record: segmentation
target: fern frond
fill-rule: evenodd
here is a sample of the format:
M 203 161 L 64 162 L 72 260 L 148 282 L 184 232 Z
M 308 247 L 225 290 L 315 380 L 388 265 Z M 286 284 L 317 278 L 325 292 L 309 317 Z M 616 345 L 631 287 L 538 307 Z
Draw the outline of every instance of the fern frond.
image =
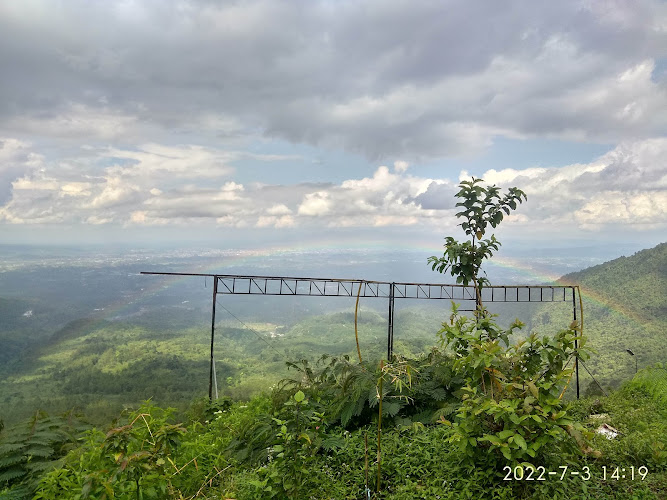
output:
M 385 401 L 383 405 L 382 410 L 383 415 L 388 415 L 386 416 L 392 417 L 396 415 L 400 410 L 403 406 L 397 401 Z
M 0 484 L 4 483 L 23 476 L 28 473 L 22 468 L 17 467 L 13 467 L 0 472 Z
M 30 432 L 22 428 L 15 427 L 4 431 L 2 442 L 8 444 L 16 443 L 25 441 L 30 435 Z
M 37 432 L 30 437 L 27 441 L 30 442 L 57 442 L 62 440 L 67 439 L 67 435 L 63 432 L 59 432 L 49 429 L 44 429 Z
M 322 441 L 322 448 L 329 451 L 335 449 L 341 448 L 345 445 L 345 441 L 342 437 L 338 436 L 329 436 Z
M 58 460 L 46 461 L 32 461 L 26 464 L 26 468 L 32 473 L 36 472 L 41 473 L 41 472 L 57 468 L 63 464 L 63 458 Z
M 0 500 L 24 500 L 27 498 L 32 498 L 32 493 L 30 489 L 24 486 L 15 486 L 10 489 L 0 493 Z
M 32 446 L 22 451 L 26 456 L 30 456 L 47 458 L 53 455 L 55 451 L 52 447 L 38 447 Z
M 0 457 L 0 469 L 5 469 L 23 462 L 25 462 L 26 458 L 24 454 L 20 453 L 14 454 L 8 456 Z
M 25 446 L 25 444 L 23 443 L 6 443 L 0 445 L 0 457 L 2 456 L 13 452 L 19 450 Z

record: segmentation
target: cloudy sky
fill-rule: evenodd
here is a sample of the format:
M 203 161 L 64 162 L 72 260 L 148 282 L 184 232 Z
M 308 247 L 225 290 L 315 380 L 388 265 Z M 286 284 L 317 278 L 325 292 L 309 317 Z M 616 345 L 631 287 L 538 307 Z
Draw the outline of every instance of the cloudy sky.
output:
M 457 235 L 453 195 L 459 181 L 474 175 L 501 187 L 518 186 L 529 198 L 500 228 L 499 237 L 538 246 L 635 241 L 641 247 L 664 241 L 667 233 L 667 2 L 655 0 L 522 1 L 278 0 L 221 1 L 205 0 L 83 1 L 0 1 L 0 242 L 87 243 L 160 241 L 177 245 L 209 240 L 221 246 L 278 242 L 291 246 L 377 241 L 387 245 L 440 245 L 445 234 Z

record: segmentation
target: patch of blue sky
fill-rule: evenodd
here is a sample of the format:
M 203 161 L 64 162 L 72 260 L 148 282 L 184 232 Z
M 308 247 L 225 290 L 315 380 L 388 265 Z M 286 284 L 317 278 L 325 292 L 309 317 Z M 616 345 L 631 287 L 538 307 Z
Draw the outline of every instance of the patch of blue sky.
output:
M 128 166 L 135 165 L 140 163 L 137 159 L 119 157 L 111 156 L 103 156 L 96 159 L 95 165 L 99 167 L 104 168 L 115 166 Z
M 235 169 L 234 180 L 241 183 L 256 182 L 271 184 L 320 183 L 339 183 L 345 180 L 372 176 L 377 167 L 384 164 L 391 168 L 395 160 L 405 160 L 409 162 L 409 158 L 400 158 L 373 161 L 354 153 L 274 140 L 270 141 L 258 141 L 249 146 L 247 151 L 257 156 L 248 155 L 233 162 Z M 411 164 L 408 173 L 419 177 L 444 178 L 456 181 L 462 169 L 473 175 L 480 176 L 489 169 L 499 170 L 509 168 L 520 170 L 533 167 L 558 167 L 578 163 L 588 163 L 613 149 L 614 144 L 573 142 L 553 139 L 519 139 L 496 138 L 492 146 L 479 155 L 453 157 Z M 260 155 L 284 156 L 284 159 L 263 159 Z
M 421 177 L 458 179 L 459 173 L 463 170 L 467 171 L 470 175 L 481 176 L 490 169 L 500 170 L 509 168 L 519 170 L 534 167 L 560 167 L 577 163 L 590 163 L 602 155 L 613 149 L 614 145 L 610 144 L 590 143 L 582 143 L 551 139 L 529 139 L 523 140 L 503 138 L 496 138 L 492 146 L 488 148 L 481 154 L 475 156 L 446 158 L 415 165 L 411 168 L 413 174 Z
M 652 81 L 658 83 L 667 81 L 667 58 L 658 58 L 654 61 L 655 63 L 654 69 L 651 76 Z
M 339 183 L 345 180 L 371 176 L 380 163 L 376 164 L 359 155 L 343 151 L 326 149 L 303 144 L 296 144 L 285 141 L 256 141 L 245 150 L 251 154 L 234 161 L 233 165 L 235 169 L 234 180 L 241 183 L 258 182 L 269 184 L 326 183 Z M 268 159 L 272 156 L 283 156 L 285 159 Z M 268 155 L 262 159 L 261 155 Z

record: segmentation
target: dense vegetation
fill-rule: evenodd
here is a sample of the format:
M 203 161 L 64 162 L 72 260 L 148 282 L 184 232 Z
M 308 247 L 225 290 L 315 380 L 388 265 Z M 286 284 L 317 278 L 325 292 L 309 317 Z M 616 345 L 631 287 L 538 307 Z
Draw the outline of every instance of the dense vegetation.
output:
M 4 377 L 0 378 L 0 418 L 9 424 L 27 417 L 39 408 L 58 413 L 75 408 L 95 423 L 106 423 L 125 407 L 135 405 L 149 398 L 162 405 L 177 407 L 182 415 L 196 395 L 207 394 L 210 329 L 204 322 L 205 314 L 199 314 L 189 326 L 174 325 L 156 330 L 147 314 L 142 319 L 146 326 L 129 322 L 86 320 L 71 323 L 55 334 L 50 341 L 30 351 L 10 365 L 4 365 Z M 267 390 L 287 374 L 285 361 L 307 359 L 314 361 L 323 353 L 334 355 L 350 354 L 355 351 L 353 313 L 347 311 L 304 319 L 291 327 L 266 323 L 241 324 L 226 320 L 217 325 L 216 371 L 220 393 L 238 399 L 246 399 Z M 411 309 L 397 312 L 395 322 L 398 332 L 395 349 L 407 355 L 425 352 L 432 343 L 439 321 L 426 311 Z M 367 355 L 378 359 L 385 350 L 387 320 L 372 310 L 362 309 L 359 319 L 362 348 Z
M 491 315 L 478 294 L 476 311 L 466 318 L 455 307 L 436 323 L 426 310 L 402 310 L 396 316 L 396 357 L 383 360 L 387 321 L 373 310 L 364 310 L 358 325 L 363 334 L 357 349 L 351 311 L 298 320 L 288 326 L 266 322 L 220 324 L 216 370 L 221 399 L 191 398 L 205 391 L 209 331 L 191 312 L 157 330 L 150 327 L 165 319 L 142 314 L 140 321 L 122 322 L 90 318 L 65 325 L 41 345 L 24 351 L 21 359 L 4 366 L 5 379 L 0 384 L 0 498 L 352 498 L 663 498 L 667 493 L 667 368 L 653 363 L 664 360 L 664 294 L 649 301 L 614 302 L 625 297 L 610 285 L 624 283 L 628 295 L 645 286 L 643 281 L 619 279 L 619 274 L 645 272 L 652 287 L 665 286 L 665 245 L 564 279 L 581 281 L 585 292 L 586 333 L 602 354 L 592 354 L 579 322 L 572 322 L 570 311 L 540 308 L 526 325 Z M 513 188 L 505 195 L 474 180 L 461 183 L 459 214 L 468 242 L 447 238 L 444 256 L 429 259 L 435 269 L 452 274 L 459 282 L 483 288 L 482 264 L 500 245 L 494 235 L 484 238 L 526 195 Z M 635 374 L 622 368 L 627 341 L 642 361 L 643 370 L 607 397 L 597 396 L 589 383 L 589 399 L 566 402 L 572 383 L 572 358 L 584 360 L 608 390 Z M 81 408 L 94 426 L 83 424 L 72 412 L 60 418 L 33 411 L 35 403 L 56 411 Z M 596 431 L 605 423 L 619 433 L 611 440 Z M 615 339 L 614 349 L 600 349 L 610 337 Z M 25 308 L 5 300 L 0 306 Z
M 210 325 L 206 321 L 210 311 L 174 307 L 152 310 L 140 315 L 113 321 L 90 318 L 67 323 L 37 343 L 22 314 L 33 306 L 23 300 L 2 298 L 0 329 L 0 417 L 9 425 L 31 415 L 40 408 L 56 414 L 76 408 L 95 423 L 105 423 L 125 408 L 150 398 L 157 404 L 176 407 L 182 415 L 194 396 L 207 394 Z M 639 369 L 667 359 L 667 344 L 661 341 L 667 328 L 667 316 L 661 312 L 667 307 L 666 243 L 565 278 L 575 284 L 581 279 L 585 313 L 584 332 L 594 353 L 585 365 L 607 392 L 634 375 L 636 362 Z M 242 399 L 265 391 L 286 375 L 284 362 L 305 358 L 314 361 L 324 352 L 331 355 L 354 354 L 354 306 L 352 302 L 337 313 L 298 318 L 291 323 L 260 320 L 243 325 L 222 311 L 216 345 L 218 383 L 221 394 Z M 396 310 L 394 351 L 409 358 L 428 351 L 443 318 L 448 316 L 445 302 L 429 304 Z M 528 325 L 514 334 L 516 338 L 525 338 L 532 331 L 550 335 L 572 322 L 572 310 L 570 304 L 552 303 L 540 307 L 533 304 L 508 304 L 497 322 L 507 327 L 517 316 Z M 359 333 L 362 350 L 371 358 L 379 359 L 385 351 L 386 313 L 367 308 L 373 303 L 361 301 Z M 580 370 L 582 393 L 601 392 L 583 366 Z M 624 297 L 645 297 L 653 306 L 642 313 L 635 298 L 624 303 Z M 41 311 L 42 304 L 31 319 L 46 324 L 51 310 Z M 626 282 L 622 296 L 613 282 Z M 625 350 L 630 349 L 637 355 L 635 360 Z M 647 288 L 640 276 L 646 276 Z
M 12 488 L 0 498 L 23 498 L 27 489 L 37 487 L 37 498 L 105 498 L 136 498 L 137 489 L 143 498 L 220 498 L 261 499 L 274 497 L 350 499 L 365 498 L 366 484 L 374 491 L 377 474 L 377 426 L 358 421 L 348 429 L 327 419 L 315 397 L 303 397 L 297 392 L 289 398 L 260 396 L 242 404 L 221 400 L 209 405 L 203 400 L 193 405 L 188 421 L 182 424 L 170 418 L 171 413 L 149 404 L 122 415 L 115 424 L 103 430 L 85 430 L 76 447 L 61 458 L 68 446 L 45 450 L 38 433 L 21 445 L 21 452 L 30 446 L 43 448 L 28 461 L 14 457 L 19 466 L 9 470 L 7 457 L 16 456 L 4 440 L 0 448 L 0 474 L 13 470 Z M 543 464 L 545 471 L 557 472 L 541 481 L 517 480 L 521 469 L 507 471 L 469 465 L 459 447 L 448 443 L 454 431 L 446 425 L 387 425 L 381 436 L 381 494 L 372 493 L 373 498 L 403 499 L 424 498 L 500 498 L 661 499 L 667 494 L 667 405 L 667 369 L 645 369 L 632 381 L 608 397 L 582 399 L 569 405 L 568 412 L 590 433 L 606 422 L 621 433 L 612 441 L 597 433 L 587 442 L 600 456 L 552 451 Z M 33 476 L 20 480 L 46 464 L 56 467 L 35 485 Z M 660 384 L 645 384 L 645 378 L 660 379 Z M 14 442 L 26 436 L 13 430 Z M 257 433 L 258 426 L 264 427 L 264 433 Z M 656 387 L 664 388 L 656 395 Z
M 560 281 L 569 284 L 577 284 L 581 287 L 585 316 L 585 333 L 590 347 L 596 354 L 585 364 L 605 390 L 616 388 L 635 373 L 636 366 L 645 367 L 667 360 L 667 344 L 664 340 L 667 329 L 667 242 L 653 248 L 641 251 L 629 257 L 622 257 L 606 263 L 564 276 Z M 539 324 L 563 323 L 568 316 L 568 311 L 543 307 L 534 319 L 533 326 L 539 329 Z M 599 389 L 587 373 L 582 371 L 582 387 L 594 392 Z M 627 348 L 635 354 L 636 360 L 626 352 Z

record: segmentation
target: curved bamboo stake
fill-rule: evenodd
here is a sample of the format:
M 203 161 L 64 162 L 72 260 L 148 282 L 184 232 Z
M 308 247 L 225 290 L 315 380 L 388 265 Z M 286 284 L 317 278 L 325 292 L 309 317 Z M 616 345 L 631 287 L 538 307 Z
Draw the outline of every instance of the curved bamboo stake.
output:
M 574 369 L 573 369 L 569 376 L 563 389 L 559 397 L 559 402 L 563 397 L 568 387 L 573 374 L 574 374 Z M 567 362 L 564 368 L 564 370 L 568 366 L 571 359 L 571 357 L 570 357 Z
M 580 314 L 580 335 L 584 336 L 583 335 L 584 327 L 584 320 L 583 303 L 581 291 L 579 285 L 576 286 L 579 298 Z
M 381 441 L 382 419 L 383 386 L 384 368 L 384 360 L 381 359 L 380 367 L 379 394 L 378 392 L 379 400 L 378 421 L 377 438 L 377 473 L 376 490 L 379 494 L 381 483 Z

